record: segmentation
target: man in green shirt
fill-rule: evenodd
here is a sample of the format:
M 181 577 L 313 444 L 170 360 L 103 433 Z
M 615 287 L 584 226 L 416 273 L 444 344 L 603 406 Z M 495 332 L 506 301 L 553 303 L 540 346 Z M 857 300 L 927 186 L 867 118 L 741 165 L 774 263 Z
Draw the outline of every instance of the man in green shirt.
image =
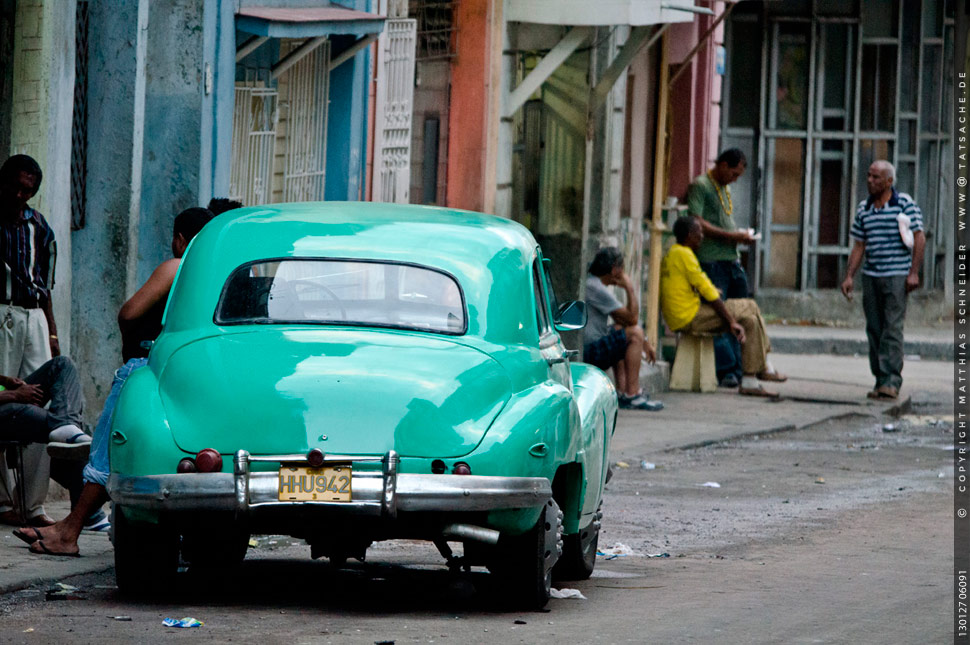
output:
M 749 296 L 747 277 L 740 263 L 738 244 L 750 244 L 755 240 L 747 230 L 738 230 L 733 219 L 733 203 L 729 185 L 738 179 L 746 169 L 746 157 L 740 149 L 732 148 L 720 153 L 713 168 L 696 178 L 688 187 L 688 209 L 701 223 L 704 239 L 697 253 L 701 267 L 725 299 L 743 299 Z M 715 339 L 715 353 L 717 376 L 723 386 L 736 387 L 742 375 L 741 362 L 741 346 L 731 334 L 725 334 Z

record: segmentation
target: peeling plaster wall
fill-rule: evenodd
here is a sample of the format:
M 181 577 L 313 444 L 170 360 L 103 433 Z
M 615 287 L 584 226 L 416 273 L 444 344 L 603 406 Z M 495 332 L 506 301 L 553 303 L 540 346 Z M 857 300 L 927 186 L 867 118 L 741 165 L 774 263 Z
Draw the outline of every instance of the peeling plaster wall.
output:
M 152 0 L 150 4 L 145 73 L 146 80 L 144 126 L 145 131 L 142 174 L 141 204 L 142 222 L 138 232 L 136 285 L 142 284 L 158 264 L 171 256 L 172 225 L 176 214 L 186 208 L 199 205 L 203 80 L 203 5 L 195 0 Z
M 16 3 L 10 119 L 10 154 L 28 154 L 37 160 L 44 172 L 44 178 L 39 192 L 30 202 L 31 206 L 42 212 L 55 233 L 58 244 L 58 257 L 53 302 L 62 351 L 69 352 L 71 345 L 71 294 L 70 183 L 71 136 L 74 76 L 74 18 L 76 9 L 75 0 L 20 0 Z
M 74 335 L 73 358 L 79 364 L 86 403 L 86 421 L 95 420 L 110 386 L 112 373 L 120 364 L 120 337 L 117 326 L 117 311 L 135 285 L 135 264 L 140 217 L 141 161 L 143 132 L 146 35 L 148 24 L 148 0 L 139 0 L 122 4 L 106 0 L 94 0 L 90 4 L 87 156 L 87 212 L 86 227 L 72 234 L 74 292 L 72 318 Z

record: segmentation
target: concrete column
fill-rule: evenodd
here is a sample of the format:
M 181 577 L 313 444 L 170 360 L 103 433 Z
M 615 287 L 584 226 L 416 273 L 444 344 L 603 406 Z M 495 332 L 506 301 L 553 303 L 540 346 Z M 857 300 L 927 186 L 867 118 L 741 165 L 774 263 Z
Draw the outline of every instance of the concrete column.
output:
M 121 5 L 111 0 L 95 0 L 90 3 L 89 30 L 88 136 L 86 227 L 72 234 L 73 257 L 70 266 L 73 270 L 72 328 L 73 336 L 72 355 L 81 368 L 82 383 L 87 404 L 86 419 L 94 422 L 110 386 L 112 373 L 120 363 L 121 340 L 117 325 L 117 311 L 136 285 L 137 248 L 141 206 L 146 71 L 147 31 L 149 27 L 149 0 L 139 0 Z
M 205 0 L 203 36 L 204 46 L 201 128 L 200 167 L 198 192 L 199 204 L 204 205 L 213 197 L 228 197 L 231 156 L 232 124 L 234 99 L 236 37 L 234 12 L 235 0 Z
M 203 102 L 207 76 L 213 74 L 211 61 L 207 75 L 204 58 L 204 5 L 196 0 L 150 0 L 145 62 L 144 150 L 141 165 L 141 198 L 140 211 L 143 215 L 137 235 L 137 255 L 136 288 L 146 280 L 157 265 L 171 256 L 170 246 L 174 216 L 183 209 L 199 205 L 201 177 L 212 170 L 202 171 Z
M 19 0 L 16 9 L 10 121 L 10 154 L 29 154 L 37 160 L 44 172 L 44 177 L 39 193 L 30 203 L 43 214 L 54 231 L 58 246 L 58 253 L 53 302 L 62 351 L 69 352 L 71 345 L 71 206 L 70 191 L 71 141 L 73 108 L 75 21 L 76 5 L 74 0 Z

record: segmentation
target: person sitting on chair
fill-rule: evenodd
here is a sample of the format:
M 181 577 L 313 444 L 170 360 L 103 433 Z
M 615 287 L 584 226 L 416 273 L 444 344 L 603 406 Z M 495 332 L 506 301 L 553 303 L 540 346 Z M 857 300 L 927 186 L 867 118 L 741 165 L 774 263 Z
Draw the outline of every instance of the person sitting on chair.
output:
M 742 348 L 742 378 L 738 392 L 743 395 L 778 397 L 777 393 L 763 389 L 758 380 L 782 382 L 788 378 L 770 369 L 767 360 L 770 344 L 760 309 L 755 301 L 747 298 L 722 300 L 717 289 L 701 268 L 695 252 L 699 247 L 704 235 L 701 225 L 695 217 L 681 217 L 676 222 L 673 229 L 677 242 L 668 252 L 662 263 L 661 282 L 661 309 L 668 326 L 675 332 L 691 334 L 708 334 L 729 331 L 736 337 Z
M 645 338 L 643 330 L 639 323 L 639 311 L 638 300 L 630 278 L 623 269 L 623 256 L 616 247 L 606 247 L 597 252 L 589 268 L 586 285 L 586 303 L 588 307 L 588 321 L 584 331 L 584 361 L 606 371 L 612 368 L 616 379 L 620 407 L 626 409 L 637 409 L 654 411 L 663 409 L 663 403 L 649 400 L 640 388 L 639 377 L 640 367 L 644 353 L 651 364 L 656 360 L 654 348 Z M 622 287 L 626 293 L 627 305 L 622 305 L 609 289 L 610 284 Z M 614 325 L 609 324 L 609 316 L 614 320 Z

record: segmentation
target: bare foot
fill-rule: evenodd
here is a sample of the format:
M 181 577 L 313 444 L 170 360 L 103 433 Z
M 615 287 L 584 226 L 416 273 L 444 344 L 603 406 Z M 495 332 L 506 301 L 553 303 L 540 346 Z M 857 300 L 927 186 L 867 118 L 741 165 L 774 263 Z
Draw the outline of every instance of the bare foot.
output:
M 64 536 L 57 532 L 48 530 L 41 540 L 37 540 L 30 545 L 29 549 L 32 553 L 39 554 L 74 556 L 79 555 L 79 549 L 76 538 Z

